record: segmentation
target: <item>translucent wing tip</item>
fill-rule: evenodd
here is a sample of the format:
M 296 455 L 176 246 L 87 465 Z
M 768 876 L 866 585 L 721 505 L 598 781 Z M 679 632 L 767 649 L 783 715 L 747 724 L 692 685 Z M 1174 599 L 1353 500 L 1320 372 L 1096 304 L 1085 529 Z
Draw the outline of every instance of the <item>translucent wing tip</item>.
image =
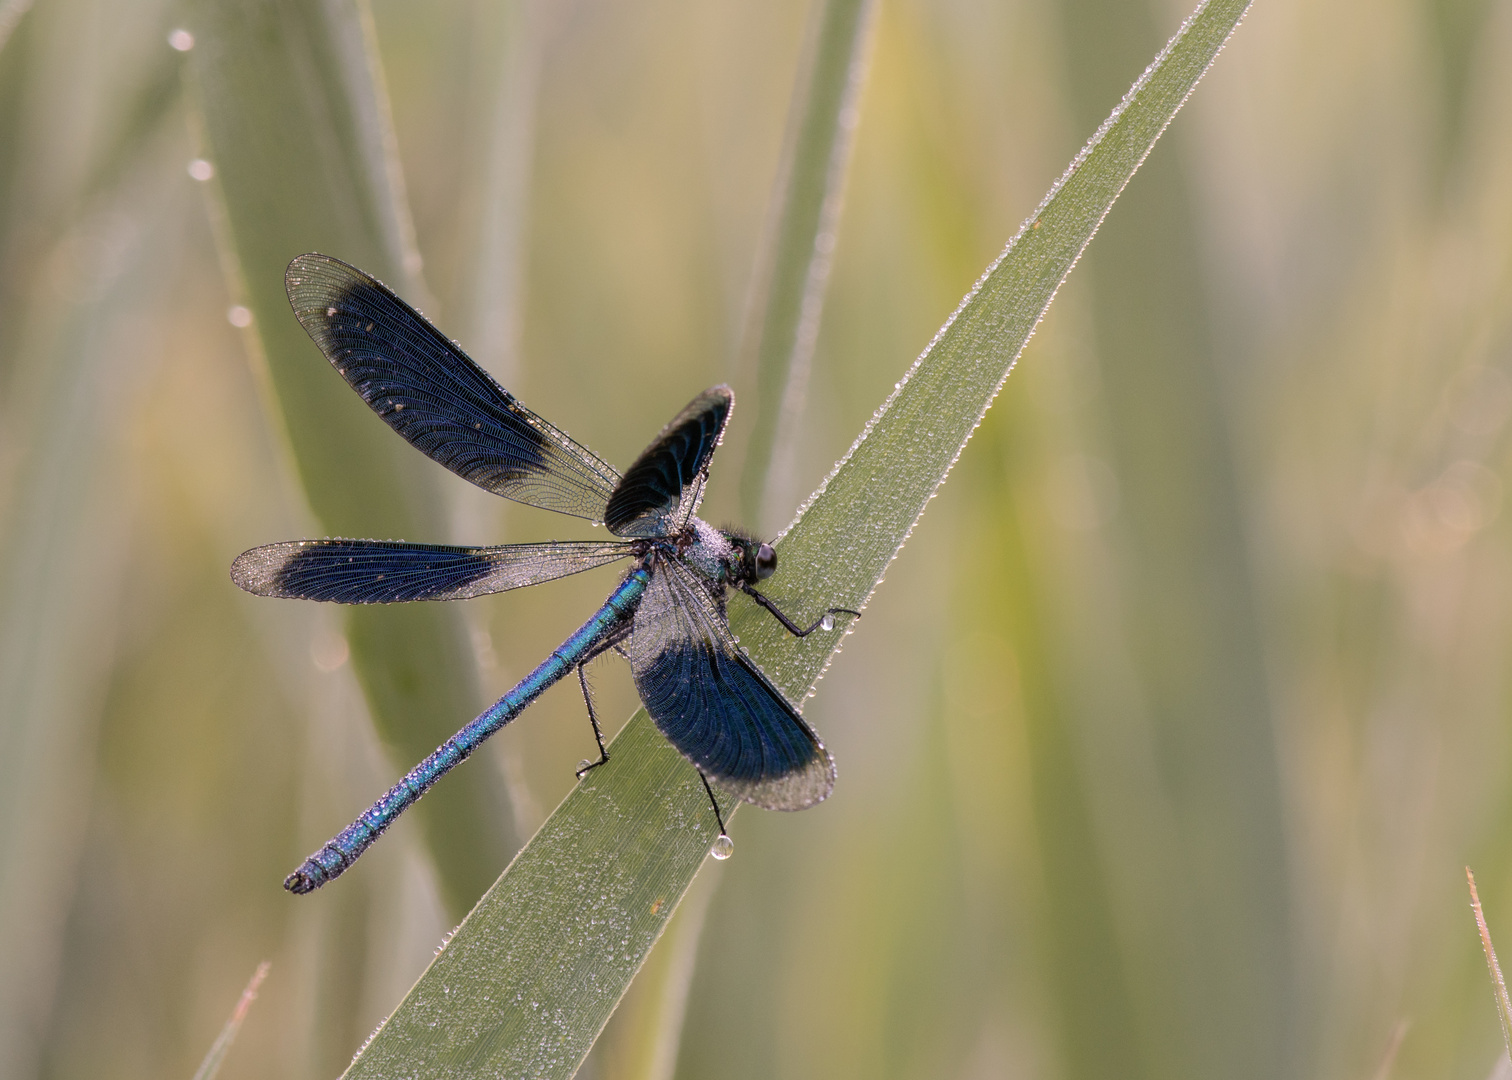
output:
M 376 281 L 371 276 L 357 268 L 339 259 L 317 252 L 309 252 L 297 256 L 289 263 L 285 273 L 286 289 L 291 293 L 305 282 L 310 275 L 334 276 L 365 281 Z
M 802 767 L 777 777 L 751 782 L 715 776 L 710 778 L 717 786 L 744 801 L 768 810 L 795 811 L 806 809 L 823 801 L 832 793 L 836 779 L 835 760 L 821 744 L 816 744 L 814 756 Z
M 244 552 L 233 561 L 230 570 L 231 579 L 240 588 L 252 594 L 264 596 L 282 596 L 283 572 L 290 559 L 290 545 L 286 543 L 257 547 Z

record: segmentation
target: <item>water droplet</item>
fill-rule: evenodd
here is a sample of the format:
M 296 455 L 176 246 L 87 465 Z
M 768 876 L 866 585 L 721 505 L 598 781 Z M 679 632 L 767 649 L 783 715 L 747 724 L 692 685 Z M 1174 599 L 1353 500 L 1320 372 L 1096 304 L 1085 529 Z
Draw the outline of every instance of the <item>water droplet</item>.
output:
M 583 759 L 578 763 L 577 772 L 580 776 L 586 774 L 592 763 L 589 759 Z
M 166 40 L 175 51 L 186 52 L 192 49 L 194 44 L 193 35 L 185 29 L 179 28 L 171 31 Z
M 227 310 L 227 318 L 231 325 L 237 328 L 247 328 L 253 323 L 253 314 L 249 308 L 243 305 L 234 305 Z
M 187 166 L 188 176 L 197 181 L 204 182 L 210 180 L 214 175 L 214 167 L 207 159 L 197 158 L 190 161 Z
M 715 840 L 710 849 L 710 854 L 717 860 L 726 860 L 733 854 L 734 848 L 733 840 L 726 834 L 721 833 Z
M 822 630 L 827 632 L 834 629 L 835 621 L 832 613 L 826 613 L 822 618 L 820 624 Z

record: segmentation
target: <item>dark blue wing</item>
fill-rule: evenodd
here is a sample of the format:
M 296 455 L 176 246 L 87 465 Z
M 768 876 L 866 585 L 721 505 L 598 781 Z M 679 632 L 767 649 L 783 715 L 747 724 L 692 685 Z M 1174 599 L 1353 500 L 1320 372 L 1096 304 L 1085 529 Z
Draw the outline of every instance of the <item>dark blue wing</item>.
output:
M 603 520 L 606 502 L 620 479 L 615 469 L 522 405 L 430 323 L 380 282 L 341 261 L 317 253 L 295 257 L 286 273 L 286 289 L 297 318 L 334 367 L 386 423 L 420 451 L 467 480 L 508 499 L 597 522 Z
M 712 454 L 718 445 L 733 406 L 733 392 L 722 384 L 700 394 L 670 422 L 627 471 L 609 498 L 604 520 L 611 531 L 619 535 L 648 536 L 672 531 L 667 520 L 680 527 L 698 507 Z
M 499 592 L 566 576 L 629 556 L 632 546 L 623 542 L 559 542 L 481 547 L 462 547 L 414 544 L 398 541 L 329 539 L 278 543 L 248 550 L 234 561 L 230 576 L 240 588 L 259 595 L 297 598 L 353 604 L 460 599 Z
M 741 799 L 769 809 L 798 810 L 822 801 L 834 787 L 834 761 L 802 717 L 735 643 L 706 588 L 678 563 L 659 563 L 638 610 L 625 648 L 642 702 L 662 733 L 713 782 Z

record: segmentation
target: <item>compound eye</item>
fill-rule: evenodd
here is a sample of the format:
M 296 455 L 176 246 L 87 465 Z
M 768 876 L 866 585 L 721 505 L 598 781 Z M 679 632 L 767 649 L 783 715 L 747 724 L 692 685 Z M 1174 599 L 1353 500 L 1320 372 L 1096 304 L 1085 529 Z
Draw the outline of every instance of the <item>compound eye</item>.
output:
M 757 548 L 755 559 L 755 571 L 757 580 L 764 580 L 770 577 L 775 573 L 777 566 L 777 559 L 776 552 L 770 544 L 762 543 Z

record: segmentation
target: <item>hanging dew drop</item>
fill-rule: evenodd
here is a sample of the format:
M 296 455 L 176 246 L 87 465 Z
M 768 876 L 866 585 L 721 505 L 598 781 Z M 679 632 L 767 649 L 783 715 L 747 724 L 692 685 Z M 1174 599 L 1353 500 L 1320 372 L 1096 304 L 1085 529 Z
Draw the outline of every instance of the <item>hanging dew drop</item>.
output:
M 826 632 L 834 630 L 835 621 L 832 613 L 826 613 L 822 618 L 820 624 L 822 630 Z
M 582 759 L 578 764 L 577 773 L 580 777 L 586 774 L 592 764 L 588 759 Z
M 710 849 L 710 854 L 717 860 L 726 860 L 733 854 L 734 848 L 733 840 L 727 834 L 721 834 L 715 840 Z

